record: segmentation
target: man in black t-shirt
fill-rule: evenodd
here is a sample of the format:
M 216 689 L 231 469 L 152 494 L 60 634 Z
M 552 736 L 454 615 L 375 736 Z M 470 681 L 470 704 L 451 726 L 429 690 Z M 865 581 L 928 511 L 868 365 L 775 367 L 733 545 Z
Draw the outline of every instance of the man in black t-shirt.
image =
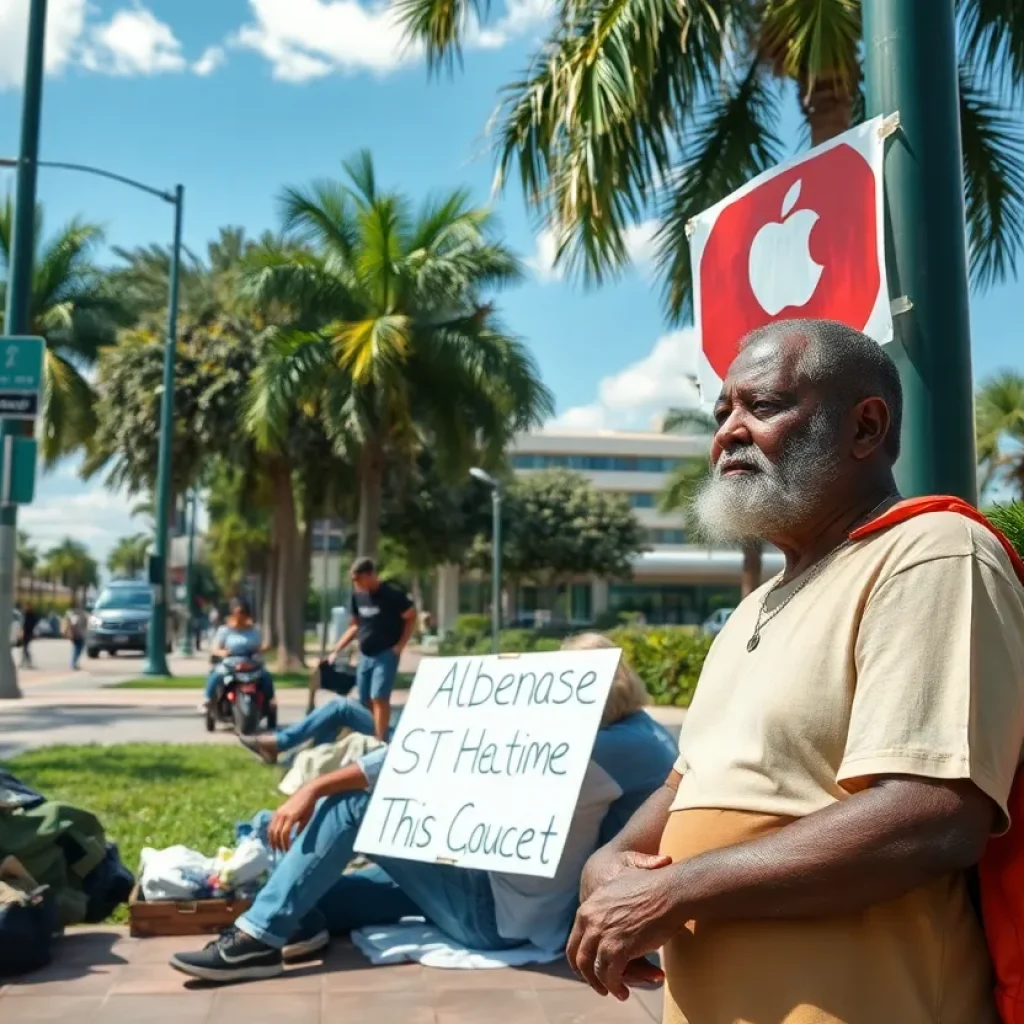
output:
M 360 703 L 372 710 L 375 735 L 382 740 L 387 741 L 390 721 L 390 699 L 401 655 L 415 627 L 415 610 L 408 596 L 402 591 L 379 579 L 373 559 L 362 557 L 353 562 L 350 573 L 353 588 L 350 624 L 335 646 L 330 659 L 332 664 L 358 634 L 360 656 L 357 669 L 357 684 Z

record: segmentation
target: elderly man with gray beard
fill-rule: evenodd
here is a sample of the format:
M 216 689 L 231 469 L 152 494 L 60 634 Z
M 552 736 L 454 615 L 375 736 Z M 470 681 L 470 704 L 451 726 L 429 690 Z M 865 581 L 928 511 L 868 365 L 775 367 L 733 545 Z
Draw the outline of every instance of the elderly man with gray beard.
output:
M 1024 720 L 1024 590 L 1001 538 L 963 512 L 941 511 L 901 518 L 892 467 L 899 454 L 902 395 L 896 368 L 881 347 L 857 332 L 833 322 L 789 321 L 759 330 L 744 340 L 716 402 L 711 476 L 693 509 L 707 536 L 720 541 L 762 540 L 784 552 L 785 572 L 743 601 L 711 648 L 680 739 L 680 756 L 671 775 L 613 842 L 592 856 L 583 875 L 580 908 L 567 951 L 571 964 L 597 992 L 627 999 L 629 986 L 663 976 L 644 957 L 663 947 L 666 1024 L 996 1024 L 990 962 L 964 887 L 964 871 L 977 862 L 990 834 L 1007 828 L 1007 799 L 1020 758 Z

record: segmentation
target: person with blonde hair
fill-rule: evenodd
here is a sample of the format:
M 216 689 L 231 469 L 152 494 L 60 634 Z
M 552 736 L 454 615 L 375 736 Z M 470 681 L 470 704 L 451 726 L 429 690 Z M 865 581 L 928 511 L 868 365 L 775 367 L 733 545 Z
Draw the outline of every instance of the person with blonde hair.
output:
M 394 924 L 405 916 L 422 916 L 455 942 L 475 950 L 505 950 L 528 944 L 550 951 L 564 949 L 577 907 L 582 868 L 591 854 L 614 837 L 668 776 L 677 754 L 673 737 L 643 710 L 649 697 L 642 681 L 623 656 L 618 663 L 556 875 L 549 879 L 380 857 L 373 865 L 342 876 L 343 867 L 351 860 L 357 833 L 388 749 L 382 745 L 348 766 L 309 782 L 273 814 L 265 813 L 267 842 L 285 853 L 267 884 L 235 926 L 199 952 L 174 955 L 170 965 L 196 979 L 222 983 L 274 976 L 282 971 L 284 960 L 321 950 L 333 934 L 344 934 L 358 928 Z M 565 640 L 565 651 L 616 647 L 600 633 L 583 633 Z

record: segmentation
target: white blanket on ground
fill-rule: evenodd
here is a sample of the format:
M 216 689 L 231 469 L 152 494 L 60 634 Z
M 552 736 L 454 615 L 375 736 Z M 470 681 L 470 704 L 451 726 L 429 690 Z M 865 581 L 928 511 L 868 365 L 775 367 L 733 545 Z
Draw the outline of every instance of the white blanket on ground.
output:
M 344 730 L 336 742 L 301 750 L 295 755 L 290 767 L 278 787 L 280 792 L 290 797 L 310 781 L 353 763 L 371 751 L 382 746 L 382 742 L 374 737 Z
M 422 920 L 411 918 L 396 925 L 362 928 L 351 933 L 352 941 L 374 965 L 414 962 L 430 967 L 445 969 L 491 969 L 519 966 L 532 963 L 549 963 L 560 959 L 563 954 L 547 952 L 533 945 L 526 945 L 503 951 L 482 951 L 467 949 Z

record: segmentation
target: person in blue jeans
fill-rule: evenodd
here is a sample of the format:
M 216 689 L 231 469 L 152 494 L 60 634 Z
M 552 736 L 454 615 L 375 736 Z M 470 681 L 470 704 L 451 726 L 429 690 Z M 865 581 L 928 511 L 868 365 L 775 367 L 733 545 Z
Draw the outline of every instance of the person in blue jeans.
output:
M 342 730 L 346 729 L 369 736 L 374 736 L 375 724 L 372 712 L 358 701 L 348 698 L 336 698 L 315 709 L 298 722 L 268 735 L 256 736 L 238 735 L 239 742 L 269 765 L 276 764 L 280 755 L 308 743 L 312 747 L 335 742 Z M 397 720 L 391 724 L 389 734 L 393 732 Z
M 555 878 L 545 879 L 389 858 L 376 858 L 373 865 L 346 875 L 342 873 L 352 857 L 355 840 L 388 748 L 378 747 L 354 763 L 309 782 L 272 814 L 264 812 L 266 840 L 273 848 L 286 851 L 251 907 L 231 928 L 201 950 L 175 954 L 170 966 L 197 979 L 221 983 L 276 976 L 286 960 L 309 955 L 323 948 L 332 936 L 359 928 L 395 924 L 404 916 L 422 916 L 456 943 L 475 950 L 503 950 L 529 943 L 550 952 L 564 948 L 576 912 L 581 871 L 591 853 L 614 837 L 646 799 L 663 785 L 675 762 L 678 747 L 669 733 L 641 709 L 647 701 L 646 688 L 623 658 L 619 663 Z M 584 634 L 565 642 L 570 649 L 614 646 L 600 634 Z M 311 715 L 300 726 L 312 735 Z
M 350 610 L 351 622 L 333 649 L 330 660 L 333 664 L 351 642 L 358 637 L 359 657 L 357 668 L 357 691 L 360 702 L 371 711 L 374 721 L 374 735 L 383 741 L 389 734 L 390 699 L 402 653 L 415 628 L 416 614 L 412 602 L 403 591 L 380 579 L 372 558 L 360 557 L 352 563 L 350 575 L 353 590 Z

